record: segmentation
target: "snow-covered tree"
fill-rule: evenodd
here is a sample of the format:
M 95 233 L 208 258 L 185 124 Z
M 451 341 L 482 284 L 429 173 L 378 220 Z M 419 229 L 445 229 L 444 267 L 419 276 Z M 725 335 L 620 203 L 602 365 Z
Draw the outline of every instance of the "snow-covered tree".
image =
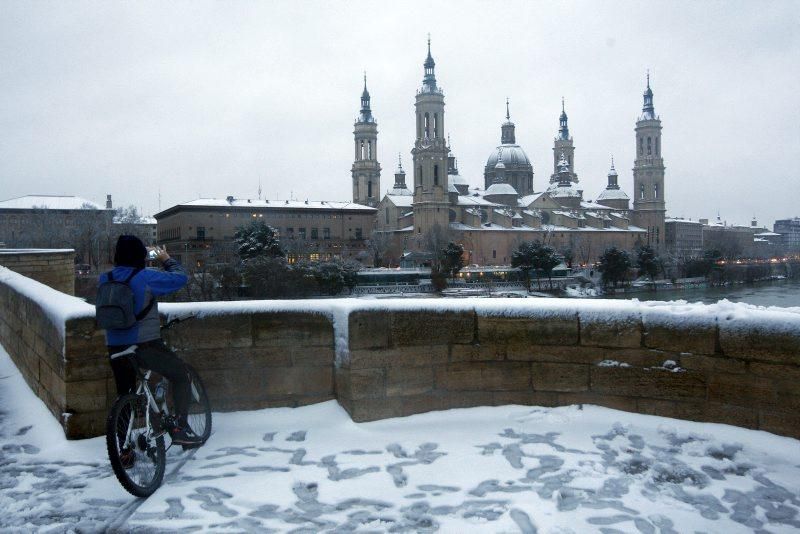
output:
M 253 221 L 247 226 L 238 228 L 235 234 L 234 240 L 237 246 L 237 251 L 242 260 L 248 260 L 259 257 L 284 257 L 285 253 L 274 229 L 266 224 L 262 221 Z

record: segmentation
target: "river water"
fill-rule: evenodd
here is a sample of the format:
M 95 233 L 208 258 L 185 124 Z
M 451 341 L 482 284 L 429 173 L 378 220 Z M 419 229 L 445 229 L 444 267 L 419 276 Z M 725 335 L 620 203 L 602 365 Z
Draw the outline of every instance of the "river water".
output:
M 662 301 L 683 300 L 690 302 L 715 303 L 721 300 L 726 299 L 732 302 L 742 302 L 762 306 L 796 307 L 800 306 L 800 280 L 781 280 L 716 287 L 699 288 L 680 290 L 651 291 L 605 296 L 601 298 L 621 299 L 658 300 Z

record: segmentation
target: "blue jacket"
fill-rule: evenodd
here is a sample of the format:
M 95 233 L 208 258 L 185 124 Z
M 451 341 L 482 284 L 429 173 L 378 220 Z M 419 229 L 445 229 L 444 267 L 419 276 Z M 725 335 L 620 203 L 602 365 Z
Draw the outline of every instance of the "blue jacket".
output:
M 188 277 L 182 266 L 175 260 L 171 258 L 164 262 L 164 271 L 152 269 L 143 269 L 132 278 L 129 283 L 134 294 L 135 312 L 139 314 L 153 299 L 153 306 L 147 314 L 131 328 L 122 330 L 106 330 L 106 339 L 107 345 L 130 345 L 160 339 L 160 318 L 156 296 L 169 294 L 180 289 L 187 283 Z M 117 266 L 112 271 L 115 280 L 125 280 L 135 268 L 124 266 Z M 99 279 L 100 285 L 108 280 L 108 273 L 103 273 Z

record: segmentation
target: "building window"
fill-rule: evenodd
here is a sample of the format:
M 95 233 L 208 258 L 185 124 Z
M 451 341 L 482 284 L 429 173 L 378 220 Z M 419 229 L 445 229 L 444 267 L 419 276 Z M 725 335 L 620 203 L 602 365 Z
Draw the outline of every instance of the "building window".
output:
M 643 153 L 643 141 L 641 137 L 638 140 L 638 146 L 639 150 L 638 151 L 641 156 Z
M 496 259 L 496 250 L 494 250 L 493 249 L 492 254 L 493 259 Z
M 293 238 L 294 236 L 294 228 L 292 227 L 287 227 L 286 230 L 286 234 L 288 238 Z
M 647 155 L 652 155 L 652 139 L 653 138 L 649 137 L 647 139 Z
M 330 228 L 326 227 L 324 228 L 323 229 L 323 239 L 328 240 L 331 238 L 330 232 Z
M 389 210 L 387 209 L 384 210 L 385 216 L 385 222 L 388 226 L 389 222 Z
M 657 136 L 655 139 L 655 153 L 658 157 L 660 154 L 660 137 Z
M 315 228 L 311 228 L 311 239 L 315 239 L 314 240 L 318 239 L 318 228 L 314 227 Z
M 644 199 L 645 197 L 645 186 L 644 184 L 640 184 L 640 199 Z
M 370 139 L 367 144 L 367 159 L 372 160 L 373 158 L 372 143 Z
M 425 112 L 424 117 L 424 136 L 425 138 L 429 138 L 430 130 L 430 121 L 429 114 Z
M 434 185 L 439 185 L 439 176 L 438 165 L 434 165 Z
M 373 197 L 372 188 L 372 183 L 370 180 L 368 183 L 368 198 L 372 198 Z
M 363 232 L 362 228 L 358 227 L 360 228 L 356 228 L 355 235 L 356 239 L 359 240 L 363 239 Z
M 438 113 L 434 113 L 434 138 L 438 138 Z
M 654 187 L 654 198 L 657 199 L 659 198 L 659 189 L 658 184 L 655 184 Z
M 299 230 L 299 233 L 300 239 L 305 240 L 306 238 L 306 229 L 305 227 L 301 227 L 297 230 Z
M 202 227 L 198 226 L 196 230 L 197 232 L 197 240 L 205 240 L 205 227 Z

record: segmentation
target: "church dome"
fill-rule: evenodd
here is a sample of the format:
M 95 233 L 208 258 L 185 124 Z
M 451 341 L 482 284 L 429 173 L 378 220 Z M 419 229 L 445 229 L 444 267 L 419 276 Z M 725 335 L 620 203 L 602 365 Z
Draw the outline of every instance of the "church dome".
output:
M 485 191 L 484 196 L 499 195 L 512 195 L 517 196 L 517 192 L 514 187 L 507 183 L 494 183 Z
M 628 196 L 625 192 L 620 189 L 607 188 L 602 191 L 598 197 L 598 201 L 607 200 L 629 200 Z
M 521 147 L 515 144 L 504 144 L 497 147 L 488 158 L 486 165 L 487 168 L 494 169 L 497 164 L 499 159 L 501 159 L 506 168 L 513 166 L 519 166 L 523 165 L 527 166 L 531 165 L 529 158 Z

